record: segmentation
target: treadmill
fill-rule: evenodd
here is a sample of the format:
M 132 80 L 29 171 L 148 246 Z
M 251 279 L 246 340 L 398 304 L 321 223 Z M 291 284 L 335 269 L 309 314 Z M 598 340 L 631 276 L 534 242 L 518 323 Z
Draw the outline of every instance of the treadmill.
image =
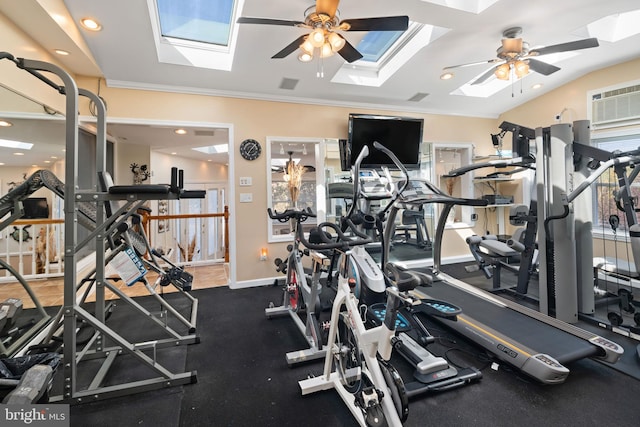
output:
M 486 200 L 456 198 L 446 194 L 426 180 L 411 179 L 402 195 L 389 211 L 388 221 L 393 222 L 399 210 L 436 202 L 443 206 L 435 233 L 433 254 L 434 262 L 430 275 L 433 279 L 430 287 L 418 287 L 416 292 L 419 297 L 450 301 L 463 309 L 456 319 L 432 318 L 437 322 L 484 348 L 498 359 L 517 368 L 529 376 L 545 384 L 559 384 L 565 381 L 571 371 L 564 365 L 588 357 L 615 363 L 624 352 L 621 346 L 607 339 L 472 286 L 441 272 L 441 244 L 448 212 L 456 205 L 480 206 L 486 204 Z M 384 260 L 388 259 L 389 246 L 385 244 L 383 255 Z M 385 229 L 384 242 L 391 241 Z

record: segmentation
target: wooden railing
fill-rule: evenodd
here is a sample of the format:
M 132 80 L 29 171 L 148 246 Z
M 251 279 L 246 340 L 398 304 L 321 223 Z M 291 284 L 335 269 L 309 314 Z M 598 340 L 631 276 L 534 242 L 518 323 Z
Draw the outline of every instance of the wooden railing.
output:
M 0 239 L 0 258 L 10 265 L 21 275 L 29 279 L 62 276 L 64 272 L 63 260 L 64 256 L 64 219 L 23 219 L 14 221 L 10 226 L 1 231 L 2 235 Z M 223 234 L 223 252 L 224 262 L 229 262 L 229 208 L 225 205 L 223 213 L 160 215 L 143 215 L 143 223 L 152 248 L 155 233 L 150 233 L 152 221 L 170 221 L 175 230 L 176 224 L 179 220 L 222 218 Z M 7 271 L 0 273 L 0 282 L 11 281 L 15 280 Z M 28 240 L 23 230 L 30 225 Z M 180 264 L 191 263 L 190 258 L 176 263 Z M 197 262 L 203 263 L 212 262 L 209 258 Z M 179 239 L 171 243 L 179 246 Z M 11 237 L 14 232 L 16 238 Z

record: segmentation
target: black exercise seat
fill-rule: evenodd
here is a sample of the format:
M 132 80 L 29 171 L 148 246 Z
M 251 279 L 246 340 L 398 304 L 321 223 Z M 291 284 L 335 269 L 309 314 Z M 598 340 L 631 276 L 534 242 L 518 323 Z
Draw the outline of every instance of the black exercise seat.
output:
M 144 184 L 142 185 L 113 185 L 109 187 L 107 191 L 111 194 L 138 194 L 142 193 L 147 194 L 168 194 L 171 192 L 171 188 L 169 185 L 161 184 Z

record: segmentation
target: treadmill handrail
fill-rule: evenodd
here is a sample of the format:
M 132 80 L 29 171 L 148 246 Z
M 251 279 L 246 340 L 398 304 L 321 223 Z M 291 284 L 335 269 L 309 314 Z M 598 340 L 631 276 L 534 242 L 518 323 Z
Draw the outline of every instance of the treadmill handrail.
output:
M 530 154 L 530 155 L 509 159 L 503 159 L 467 165 L 452 170 L 443 176 L 445 178 L 451 178 L 460 176 L 477 169 L 488 167 L 502 168 L 512 166 L 526 166 L 535 163 L 535 157 Z

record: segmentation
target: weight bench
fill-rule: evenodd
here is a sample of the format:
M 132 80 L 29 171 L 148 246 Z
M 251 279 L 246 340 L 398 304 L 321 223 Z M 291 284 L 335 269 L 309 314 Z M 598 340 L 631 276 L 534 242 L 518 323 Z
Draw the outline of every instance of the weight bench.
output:
M 488 235 L 482 236 L 474 235 L 467 238 L 466 241 L 474 258 L 477 263 L 477 269 L 482 270 L 485 276 L 493 279 L 493 290 L 501 289 L 500 276 L 503 262 L 513 257 L 518 256 L 524 250 L 524 246 L 520 243 L 519 239 L 522 235 L 525 229 L 517 229 L 512 238 L 505 242 L 499 241 L 496 235 Z M 467 269 L 469 272 L 473 269 Z

